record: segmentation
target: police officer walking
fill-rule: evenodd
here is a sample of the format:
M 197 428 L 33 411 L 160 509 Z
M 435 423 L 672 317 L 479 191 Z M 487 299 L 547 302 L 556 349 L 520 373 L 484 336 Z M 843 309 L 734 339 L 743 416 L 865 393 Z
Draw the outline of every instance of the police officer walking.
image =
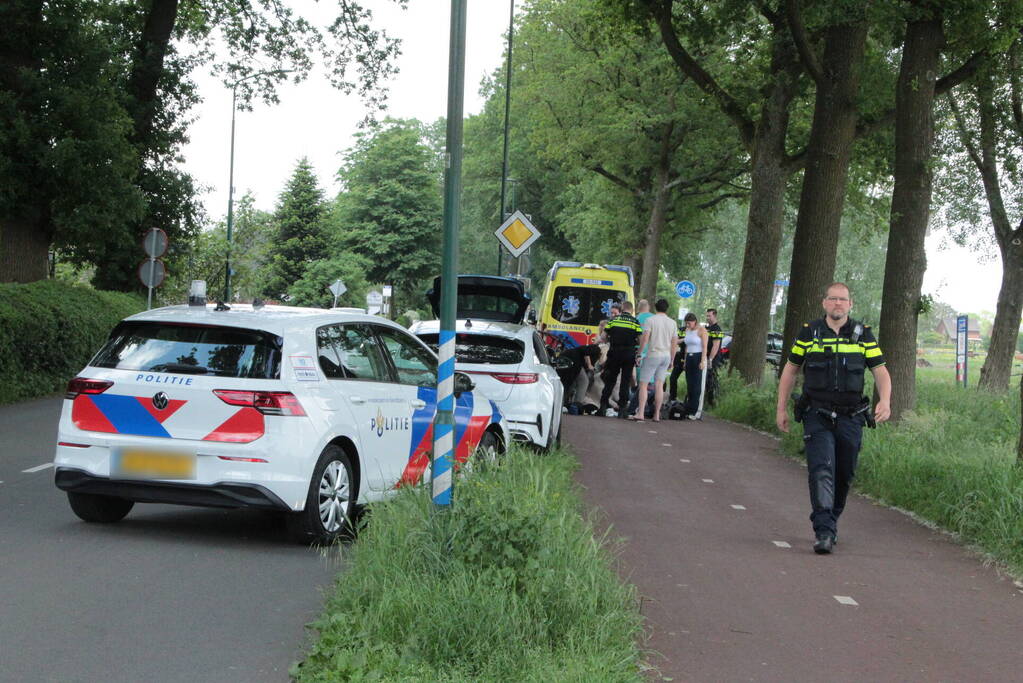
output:
M 601 396 L 599 415 L 605 415 L 609 407 L 609 400 L 616 380 L 619 376 L 618 418 L 627 419 L 630 388 L 637 355 L 637 344 L 643 330 L 636 318 L 631 315 L 632 309 L 632 302 L 626 301 L 622 303 L 622 312 L 610 320 L 603 331 L 610 344 L 607 357 L 603 379 L 605 383 Z
M 854 474 L 861 443 L 862 429 L 870 419 L 870 402 L 863 394 L 865 369 L 871 369 L 879 397 L 872 419 L 882 423 L 890 417 L 891 380 L 881 351 L 870 328 L 848 317 L 854 301 L 846 284 L 836 282 L 828 286 L 822 303 L 826 316 L 805 324 L 793 345 L 779 382 L 776 413 L 777 427 L 784 432 L 790 431 L 787 404 L 800 368 L 804 371 L 804 391 L 795 408 L 795 419 L 803 422 L 810 498 L 812 509 L 811 520 L 815 534 L 814 552 L 826 555 L 832 551 L 837 533 L 837 521 L 843 510 Z

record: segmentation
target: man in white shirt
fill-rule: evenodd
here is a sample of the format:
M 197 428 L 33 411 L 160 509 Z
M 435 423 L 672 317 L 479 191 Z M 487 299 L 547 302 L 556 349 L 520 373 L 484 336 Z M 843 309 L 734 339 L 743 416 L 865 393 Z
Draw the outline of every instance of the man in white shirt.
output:
M 648 385 L 651 381 L 655 382 L 653 421 L 659 421 L 664 393 L 664 381 L 669 368 L 678 346 L 677 328 L 675 322 L 667 316 L 668 302 L 663 298 L 657 300 L 654 306 L 656 313 L 648 318 L 643 325 L 643 331 L 639 345 L 639 355 L 643 357 L 639 372 L 639 392 L 637 413 L 631 417 L 637 421 L 643 421 L 647 398 Z

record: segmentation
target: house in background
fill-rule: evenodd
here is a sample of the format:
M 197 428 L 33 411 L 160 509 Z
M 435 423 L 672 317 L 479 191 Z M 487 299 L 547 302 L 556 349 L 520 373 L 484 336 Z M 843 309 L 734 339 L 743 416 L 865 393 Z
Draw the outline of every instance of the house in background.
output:
M 943 335 L 946 343 L 955 343 L 956 339 L 956 317 L 950 316 L 942 319 L 936 328 L 936 332 Z M 981 343 L 981 337 L 979 324 L 979 320 L 972 316 L 968 318 L 967 331 L 967 342 L 977 344 Z

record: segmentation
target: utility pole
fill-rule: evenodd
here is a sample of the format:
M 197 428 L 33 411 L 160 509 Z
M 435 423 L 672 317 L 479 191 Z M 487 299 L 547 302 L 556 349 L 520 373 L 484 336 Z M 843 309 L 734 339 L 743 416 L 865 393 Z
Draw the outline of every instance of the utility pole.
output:
M 453 503 L 454 435 L 455 431 L 454 410 L 455 330 L 457 287 L 457 266 L 462 170 L 463 114 L 466 16 L 466 0 L 451 0 L 451 11 L 444 194 L 444 230 L 443 235 L 437 389 L 437 410 L 434 425 L 434 439 L 431 466 L 433 504 L 438 508 L 446 509 Z
M 508 36 L 507 63 L 506 72 L 506 88 L 503 145 L 503 158 L 501 184 L 501 191 L 499 223 L 503 223 L 507 217 L 506 210 L 506 189 L 509 161 L 509 135 L 510 113 L 510 100 L 512 65 L 512 56 L 514 21 L 514 0 L 510 0 L 510 10 Z M 502 246 L 498 242 L 498 258 L 496 275 L 502 276 Z

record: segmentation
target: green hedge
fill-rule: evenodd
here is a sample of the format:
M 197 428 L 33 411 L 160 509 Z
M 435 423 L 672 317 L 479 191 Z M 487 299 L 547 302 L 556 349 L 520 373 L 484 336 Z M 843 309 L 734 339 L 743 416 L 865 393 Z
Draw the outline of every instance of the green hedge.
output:
M 51 280 L 27 284 L 0 284 L 0 404 L 40 397 L 63 389 L 67 381 L 76 375 L 103 343 L 113 326 L 124 317 L 145 309 L 145 303 L 140 297 L 130 294 L 99 291 L 87 287 Z

